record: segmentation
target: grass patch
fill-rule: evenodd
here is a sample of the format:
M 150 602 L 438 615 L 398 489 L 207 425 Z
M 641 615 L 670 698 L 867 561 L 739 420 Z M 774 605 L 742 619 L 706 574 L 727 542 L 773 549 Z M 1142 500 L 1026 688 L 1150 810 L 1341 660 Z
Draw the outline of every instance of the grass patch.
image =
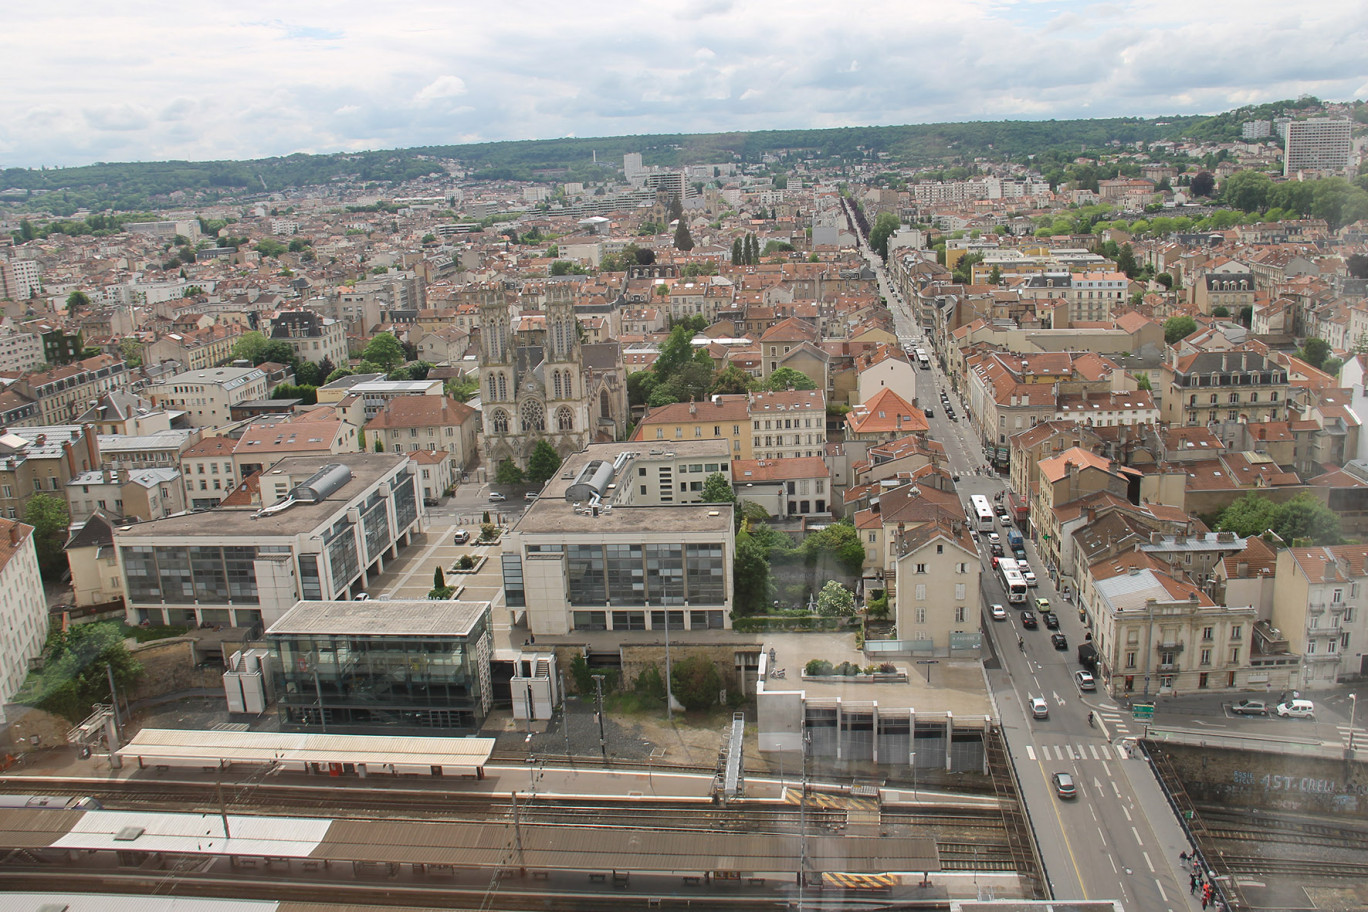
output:
M 140 644 L 162 639 L 172 638 L 186 635 L 189 631 L 189 627 L 177 625 L 159 625 L 146 627 L 121 624 L 121 635 L 125 637 L 132 637 Z

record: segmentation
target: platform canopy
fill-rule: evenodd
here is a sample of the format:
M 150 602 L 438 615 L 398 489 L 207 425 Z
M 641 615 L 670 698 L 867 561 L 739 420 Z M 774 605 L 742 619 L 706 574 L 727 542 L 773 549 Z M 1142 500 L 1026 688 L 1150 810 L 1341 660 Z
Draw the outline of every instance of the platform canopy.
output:
M 401 772 L 440 767 L 445 775 L 474 775 L 489 762 L 495 743 L 492 738 L 418 737 L 399 736 L 193 730 L 144 729 L 116 753 L 124 760 L 138 760 L 145 765 L 312 764 L 365 764 L 369 771 L 379 772 L 389 767 Z

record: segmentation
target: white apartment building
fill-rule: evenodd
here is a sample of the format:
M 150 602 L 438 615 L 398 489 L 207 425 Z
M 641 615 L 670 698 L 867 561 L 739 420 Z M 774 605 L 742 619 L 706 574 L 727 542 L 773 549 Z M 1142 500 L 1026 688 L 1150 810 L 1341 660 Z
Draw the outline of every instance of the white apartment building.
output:
M 1335 172 L 1344 171 L 1349 167 L 1351 147 L 1351 122 L 1346 119 L 1318 118 L 1287 123 L 1284 162 L 1284 177 L 1290 177 L 1302 172 L 1314 171 Z
M 165 408 L 184 411 L 193 427 L 204 428 L 221 426 L 230 422 L 230 408 L 237 403 L 266 398 L 268 393 L 266 374 L 258 368 L 219 367 L 204 370 L 185 372 L 148 386 L 144 392 L 157 404 Z
M 27 674 L 29 661 L 41 654 L 48 632 L 49 615 L 38 563 L 32 527 L 15 521 L 0 519 L 0 724 L 5 722 L 3 708 L 14 696 Z
M 7 322 L 0 329 L 0 370 L 9 371 L 28 371 L 44 363 L 45 358 L 41 336 L 35 333 L 20 330 Z

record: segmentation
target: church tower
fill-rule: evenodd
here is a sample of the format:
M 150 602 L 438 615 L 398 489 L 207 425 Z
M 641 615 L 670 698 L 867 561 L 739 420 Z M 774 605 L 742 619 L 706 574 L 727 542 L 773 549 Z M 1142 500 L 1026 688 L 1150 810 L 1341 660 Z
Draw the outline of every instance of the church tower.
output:
M 491 473 L 503 459 L 511 457 L 520 462 L 512 438 L 517 432 L 515 357 L 511 336 L 511 315 L 502 289 L 496 286 L 484 290 L 479 303 L 481 342 L 479 377 L 482 411 L 484 419 L 484 453 L 486 466 Z
M 544 356 L 543 382 L 546 396 L 546 434 L 562 458 L 584 447 L 591 439 L 584 367 L 580 339 L 580 330 L 574 308 L 575 287 L 567 283 L 552 285 L 548 290 L 546 305 L 546 340 Z

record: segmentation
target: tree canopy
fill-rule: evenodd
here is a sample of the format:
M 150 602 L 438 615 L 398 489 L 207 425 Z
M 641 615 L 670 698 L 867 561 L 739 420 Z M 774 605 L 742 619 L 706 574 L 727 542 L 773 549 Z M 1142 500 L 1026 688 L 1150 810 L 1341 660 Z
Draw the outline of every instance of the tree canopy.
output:
M 23 521 L 34 528 L 34 542 L 41 574 L 44 578 L 53 579 L 60 577 L 68 565 L 64 551 L 67 529 L 70 523 L 70 515 L 65 499 L 46 494 L 37 493 L 30 496 L 25 505 Z
M 1270 530 L 1290 545 L 1298 540 L 1308 540 L 1317 545 L 1332 545 L 1342 542 L 1339 517 L 1324 504 L 1308 493 L 1302 492 L 1283 504 L 1276 503 L 1255 492 L 1249 492 L 1222 511 L 1216 523 L 1217 530 L 1233 532 L 1242 537 L 1258 536 Z
M 673 663 L 671 673 L 671 693 L 687 710 L 703 710 L 717 704 L 723 682 L 715 662 L 703 655 L 694 654 Z
M 402 346 L 392 333 L 382 332 L 375 335 L 362 352 L 363 361 L 370 362 L 381 367 L 383 372 L 387 373 L 402 364 L 407 359 Z
M 772 391 L 792 390 L 816 390 L 816 383 L 806 375 L 795 369 L 786 367 L 781 367 L 771 373 L 764 385 L 765 389 Z
M 519 485 L 525 482 L 526 476 L 522 469 L 511 460 L 506 458 L 499 463 L 495 476 L 495 483 L 502 485 Z
M 1173 344 L 1197 331 L 1196 321 L 1191 316 L 1183 315 L 1176 315 L 1167 319 L 1162 326 L 1166 343 Z
M 882 258 L 886 260 L 888 255 L 888 242 L 890 238 L 900 227 L 900 221 L 897 215 L 891 212 L 880 212 L 876 218 L 874 224 L 869 233 L 868 240 L 869 245 Z
M 844 585 L 834 580 L 830 580 L 824 584 L 817 597 L 817 612 L 824 616 L 848 616 L 854 614 L 855 605 L 853 593 Z
M 735 503 L 736 496 L 728 477 L 719 471 L 711 474 L 705 479 L 701 495 L 703 503 Z
M 1317 337 L 1307 338 L 1297 355 L 1305 362 L 1318 369 L 1322 367 L 1332 350 L 1328 342 Z
M 528 460 L 527 471 L 527 477 L 530 482 L 538 486 L 544 485 L 546 481 L 554 477 L 562 462 L 561 458 L 552 445 L 544 439 L 537 442 Z
M 45 644 L 43 670 L 29 674 L 15 700 L 42 709 L 76 722 L 88 715 L 94 703 L 110 701 L 108 674 L 111 669 L 117 687 L 125 689 L 136 683 L 143 671 L 142 666 L 130 655 L 118 623 L 100 622 L 72 625 L 65 631 L 55 624 Z

